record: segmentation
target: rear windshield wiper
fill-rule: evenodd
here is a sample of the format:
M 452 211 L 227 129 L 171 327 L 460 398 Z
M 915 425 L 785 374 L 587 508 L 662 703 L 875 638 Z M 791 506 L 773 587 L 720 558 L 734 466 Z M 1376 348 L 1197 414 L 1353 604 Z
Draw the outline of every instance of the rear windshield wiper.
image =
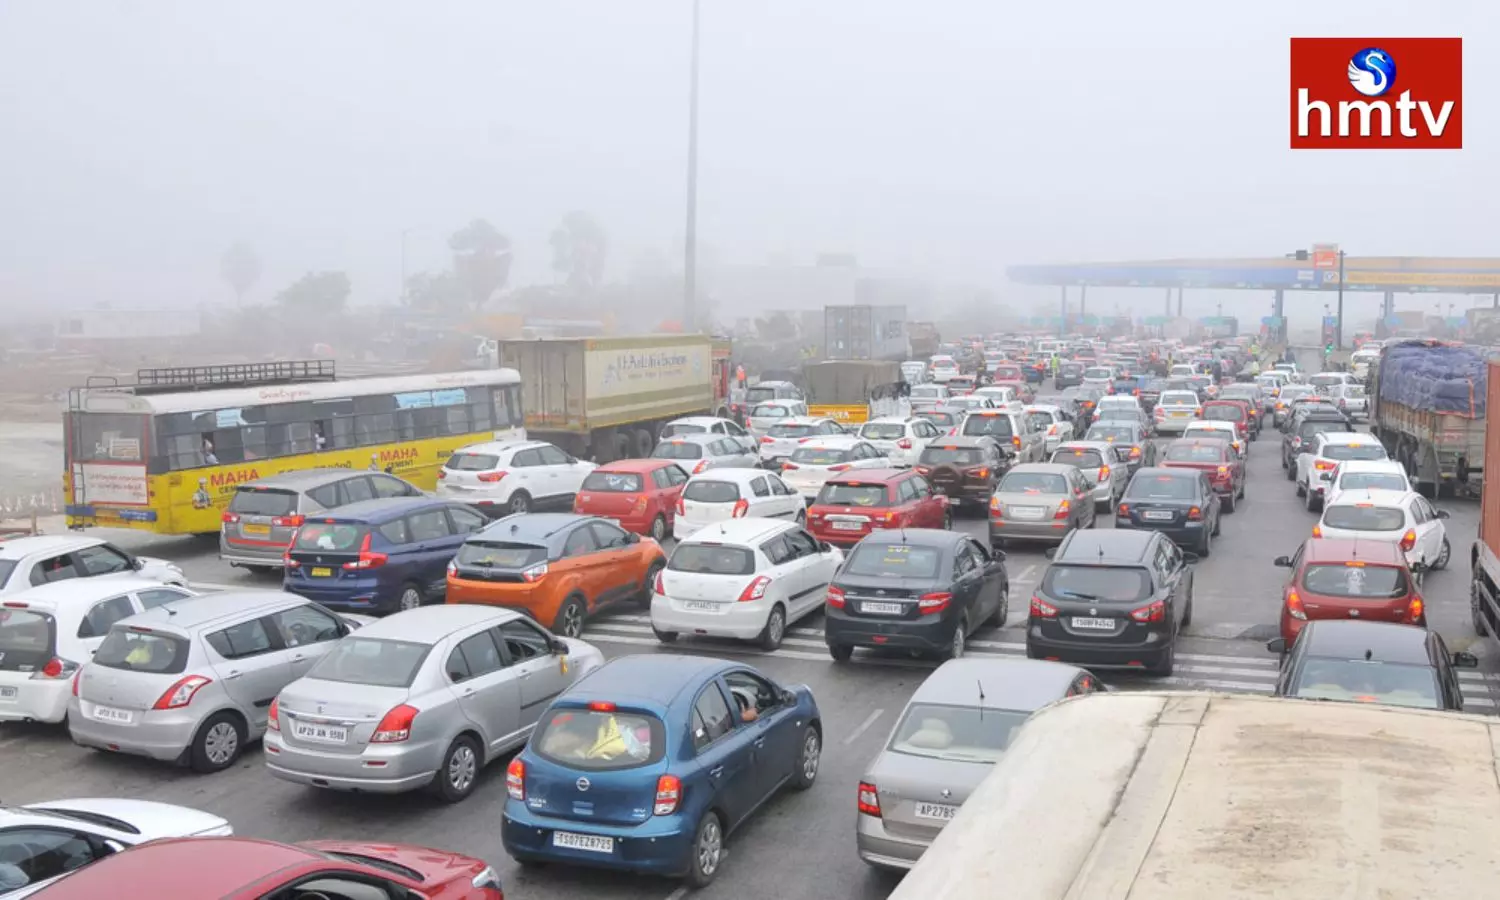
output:
M 1059 593 L 1071 598 L 1087 600 L 1096 602 L 1103 599 L 1097 595 L 1089 593 L 1064 590 L 1060 590 Z

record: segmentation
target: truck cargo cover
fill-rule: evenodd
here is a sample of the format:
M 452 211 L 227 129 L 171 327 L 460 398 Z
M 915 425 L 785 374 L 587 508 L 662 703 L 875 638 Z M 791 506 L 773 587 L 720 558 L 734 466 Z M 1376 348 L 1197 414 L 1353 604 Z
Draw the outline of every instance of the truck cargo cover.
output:
M 1394 402 L 1415 409 L 1426 410 L 1483 420 L 1486 410 L 1487 374 L 1486 360 L 1489 354 L 1484 348 L 1427 340 L 1407 340 L 1388 345 L 1382 352 L 1378 374 L 1378 395 L 1381 400 Z

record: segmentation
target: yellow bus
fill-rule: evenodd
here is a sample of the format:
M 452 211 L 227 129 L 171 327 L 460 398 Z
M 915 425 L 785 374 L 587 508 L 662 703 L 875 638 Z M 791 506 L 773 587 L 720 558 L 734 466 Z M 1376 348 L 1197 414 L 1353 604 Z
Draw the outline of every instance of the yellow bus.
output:
M 238 484 L 284 472 L 321 467 L 372 469 L 392 473 L 427 491 L 435 488 L 438 470 L 453 451 L 473 442 L 525 438 L 519 372 L 505 369 L 339 380 L 332 360 L 317 360 L 203 367 L 141 370 L 132 384 L 97 378 L 71 392 L 65 422 L 65 507 L 68 527 L 111 526 L 171 535 L 215 533 Z

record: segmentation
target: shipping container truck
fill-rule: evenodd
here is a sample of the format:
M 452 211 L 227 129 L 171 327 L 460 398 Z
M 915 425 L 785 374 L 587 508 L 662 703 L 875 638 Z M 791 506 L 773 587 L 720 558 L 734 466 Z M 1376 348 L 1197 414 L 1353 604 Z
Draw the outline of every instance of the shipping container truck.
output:
M 830 360 L 902 360 L 909 357 L 910 347 L 907 335 L 906 306 L 847 305 L 825 307 L 824 358 Z
M 1427 496 L 1451 497 L 1458 488 L 1474 492 L 1482 481 L 1485 461 L 1485 420 L 1487 405 L 1489 351 L 1479 347 L 1431 340 L 1401 340 L 1387 344 L 1382 350 L 1373 382 L 1374 391 L 1370 399 L 1371 432 L 1381 440 L 1392 459 L 1402 462 L 1417 490 Z
M 657 335 L 541 340 L 506 340 L 498 343 L 500 365 L 521 372 L 523 404 L 528 437 L 554 443 L 569 453 L 601 463 L 650 455 L 664 423 L 686 415 L 730 416 L 728 399 L 733 373 L 730 343 L 703 335 Z
M 1471 548 L 1471 580 L 1470 601 L 1474 627 L 1479 636 L 1489 636 L 1500 652 L 1500 483 L 1493 488 L 1482 483 L 1480 498 L 1480 514 L 1478 535 Z M 1500 410 L 1500 363 L 1491 360 L 1487 365 L 1487 408 Z M 1486 427 L 1484 435 L 1485 456 L 1500 459 L 1500 427 Z

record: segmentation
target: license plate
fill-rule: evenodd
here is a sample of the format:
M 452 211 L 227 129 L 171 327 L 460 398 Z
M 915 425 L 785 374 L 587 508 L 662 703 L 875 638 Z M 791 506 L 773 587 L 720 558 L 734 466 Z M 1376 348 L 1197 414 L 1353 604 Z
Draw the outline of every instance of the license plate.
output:
M 91 717 L 97 720 L 129 724 L 133 719 L 133 712 L 104 706 L 94 705 Z
M 1011 509 L 1011 515 L 1016 519 L 1040 520 L 1043 516 L 1044 511 L 1040 508 L 1034 507 L 1020 507 Z
M 333 573 L 331 568 L 325 567 L 315 567 L 311 569 L 311 577 L 331 577 Z
M 958 806 L 923 802 L 916 805 L 915 815 L 920 818 L 943 821 L 948 821 L 954 818 L 959 808 Z
M 703 611 L 716 612 L 720 610 L 721 604 L 708 601 L 683 601 L 682 605 L 685 610 L 696 611 Z
M 833 530 L 850 531 L 858 531 L 863 527 L 861 522 L 836 521 L 832 523 Z
M 1154 521 L 1170 521 L 1175 515 L 1169 511 L 1145 511 L 1142 515 L 1143 519 Z
M 862 612 L 877 614 L 899 615 L 905 610 L 902 604 L 878 602 L 863 602 L 860 607 Z
M 613 852 L 613 838 L 578 834 L 558 831 L 553 833 L 553 846 L 609 854 Z
M 1171 411 L 1170 415 L 1175 418 L 1186 418 L 1190 416 L 1190 412 L 1184 411 Z
M 1100 630 L 1114 630 L 1115 626 L 1115 620 L 1107 618 L 1073 617 L 1071 620 L 1073 628 L 1083 629 Z
M 321 743 L 346 743 L 348 739 L 348 728 L 298 722 L 293 725 L 293 734 L 299 739 Z
M 269 525 L 244 524 L 242 528 L 243 533 L 248 535 L 267 536 L 271 533 L 271 529 Z
M 18 695 L 18 690 L 14 687 L 0 687 L 0 699 L 15 699 Z

